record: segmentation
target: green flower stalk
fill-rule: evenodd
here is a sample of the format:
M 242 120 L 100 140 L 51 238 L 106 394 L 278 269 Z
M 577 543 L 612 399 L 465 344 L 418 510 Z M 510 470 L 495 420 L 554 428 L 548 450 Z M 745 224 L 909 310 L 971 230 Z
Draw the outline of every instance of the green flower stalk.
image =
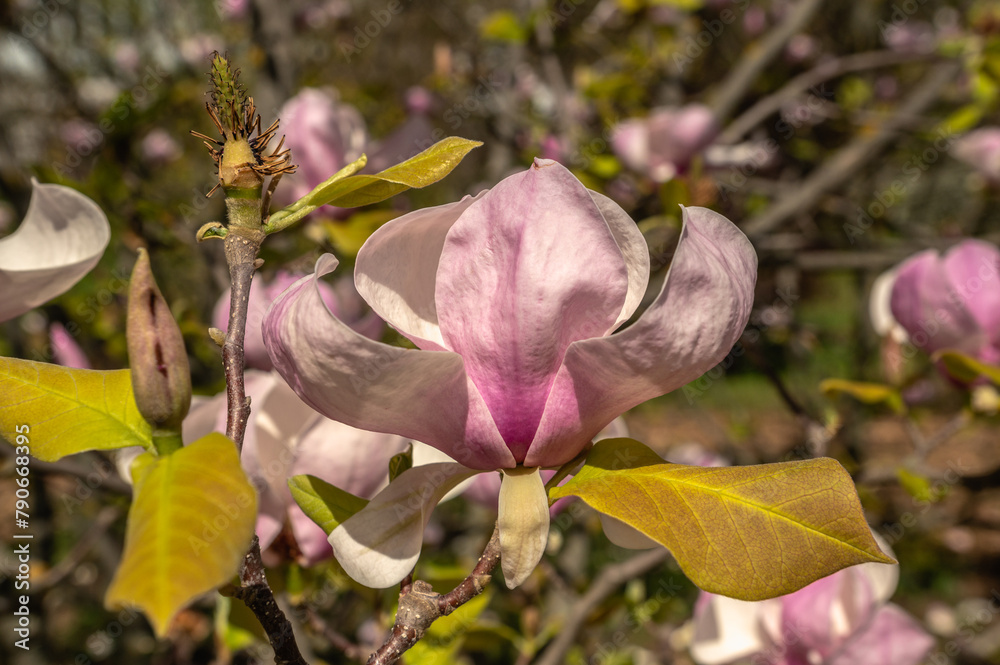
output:
M 181 425 L 190 408 L 192 390 L 189 363 L 181 332 L 153 277 L 148 254 L 141 248 L 131 276 L 126 327 L 126 336 L 134 397 L 140 413 L 153 426 L 153 440 L 159 453 L 165 454 L 181 447 Z

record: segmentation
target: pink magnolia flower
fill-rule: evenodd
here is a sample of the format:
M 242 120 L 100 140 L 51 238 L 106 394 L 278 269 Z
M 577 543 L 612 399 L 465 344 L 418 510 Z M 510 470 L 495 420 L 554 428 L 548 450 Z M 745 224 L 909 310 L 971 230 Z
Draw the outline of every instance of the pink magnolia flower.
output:
M 976 169 L 986 180 L 995 185 L 1000 184 L 1000 127 L 984 127 L 968 133 L 956 140 L 952 146 L 951 151 L 952 155 Z
M 366 125 L 359 111 L 351 105 L 340 102 L 336 97 L 320 89 L 305 88 L 285 103 L 279 112 L 285 137 L 285 146 L 291 149 L 294 161 L 298 166 L 296 173 L 285 176 L 281 189 L 290 201 L 295 201 L 329 178 L 346 165 L 360 157 L 368 142 Z
M 32 196 L 26 216 L 17 230 L 0 240 L 0 321 L 11 319 L 65 292 L 88 273 L 100 259 L 110 239 L 110 227 L 106 216 L 91 199 L 65 186 L 33 182 Z
M 1000 251 L 992 244 L 978 240 L 965 240 L 941 255 L 935 250 L 924 251 L 906 260 L 897 268 L 890 299 L 892 316 L 906 332 L 913 345 L 929 353 L 944 349 L 954 349 L 991 364 L 1000 363 Z
M 698 665 L 723 665 L 739 661 L 765 665 L 917 665 L 935 642 L 915 620 L 896 605 L 887 603 L 897 584 L 899 567 L 882 564 L 861 564 L 837 572 L 788 595 L 759 602 L 748 602 L 702 592 L 696 604 L 691 655 Z
M 246 375 L 246 391 L 253 405 L 246 432 L 241 459 L 243 468 L 259 493 L 259 510 L 256 531 L 262 548 L 269 547 L 288 523 L 306 563 L 313 564 L 333 554 L 325 532 L 302 512 L 292 498 L 287 482 L 291 476 L 308 473 L 362 498 L 370 498 L 388 482 L 388 463 L 392 456 L 407 449 L 408 441 L 402 437 L 359 430 L 325 418 L 300 400 L 277 373 L 250 370 Z M 213 431 L 225 433 L 227 412 L 225 392 L 210 398 L 196 401 L 184 422 L 184 441 L 194 441 Z
M 611 141 L 612 148 L 626 166 L 634 171 L 645 174 L 658 183 L 668 182 L 685 169 L 693 157 L 713 140 L 718 130 L 718 123 L 710 108 L 700 104 L 691 104 L 678 108 L 665 107 L 653 110 L 647 118 L 626 120 L 613 129 Z
M 317 279 L 338 265 L 333 255 L 320 257 L 313 277 L 300 280 L 277 299 L 264 319 L 264 338 L 275 367 L 303 400 L 328 417 L 356 427 L 397 434 L 433 445 L 459 463 L 412 468 L 330 536 L 334 551 L 350 576 L 372 587 L 390 587 L 408 574 L 419 555 L 423 524 L 439 497 L 456 483 L 482 471 L 504 471 L 499 500 L 501 562 L 508 587 L 520 584 L 537 564 L 546 542 L 550 514 L 539 467 L 556 467 L 575 458 L 605 426 L 624 411 L 694 380 L 725 357 L 745 326 L 752 305 L 757 257 L 743 233 L 720 214 L 701 208 L 684 209 L 685 223 L 669 274 L 659 295 L 633 325 L 615 333 L 637 308 L 645 292 L 649 273 L 648 249 L 633 220 L 612 200 L 586 189 L 564 166 L 538 159 L 528 171 L 508 177 L 492 189 L 456 203 L 415 211 L 387 223 L 372 235 L 359 252 L 354 275 L 359 292 L 380 315 L 418 348 L 412 351 L 363 338 L 331 314 L 321 300 Z
M 277 296 L 303 276 L 279 270 L 270 281 L 264 281 L 258 276 L 251 282 L 244 347 L 246 366 L 257 369 L 270 370 L 272 365 L 264 344 L 261 328 L 265 312 Z M 367 307 L 350 281 L 340 280 L 333 285 L 321 282 L 318 286 L 325 304 L 335 316 L 346 322 L 362 335 L 376 339 L 381 336 L 385 326 L 381 318 Z M 213 315 L 213 325 L 224 332 L 228 330 L 231 289 L 227 289 L 217 301 Z

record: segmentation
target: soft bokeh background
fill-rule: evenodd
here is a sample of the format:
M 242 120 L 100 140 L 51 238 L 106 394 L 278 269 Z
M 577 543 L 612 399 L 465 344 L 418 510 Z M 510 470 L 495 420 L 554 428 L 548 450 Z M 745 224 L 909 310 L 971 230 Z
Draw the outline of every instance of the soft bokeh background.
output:
M 223 215 L 222 197 L 204 198 L 215 182 L 212 161 L 190 130 L 212 133 L 204 108 L 209 53 L 228 50 L 267 124 L 303 88 L 317 88 L 330 105 L 356 108 L 363 135 L 309 135 L 294 153 L 359 143 L 386 166 L 447 134 L 484 141 L 444 182 L 362 211 L 327 211 L 264 244 L 265 277 L 282 268 L 307 272 L 318 254 L 331 251 L 344 259 L 343 275 L 364 236 L 393 215 L 479 191 L 541 156 L 560 160 L 590 187 L 608 194 L 629 210 L 647 237 L 661 281 L 678 231 L 679 204 L 706 205 L 726 214 L 750 235 L 762 261 L 755 308 L 747 333 L 727 362 L 694 384 L 626 414 L 632 436 L 681 461 L 696 462 L 711 453 L 739 465 L 830 455 L 853 472 L 871 525 L 891 543 L 902 565 L 896 601 L 939 640 L 928 663 L 1000 663 L 1000 451 L 996 392 L 944 379 L 923 354 L 879 336 L 869 317 L 869 294 L 875 277 L 916 251 L 950 246 L 967 236 L 1000 242 L 1000 150 L 981 134 L 962 150 L 961 135 L 1000 123 L 1000 5 L 984 0 L 824 0 L 518 0 L 514 3 L 387 0 L 173 2 L 18 0 L 0 3 L 0 237 L 14 230 L 27 207 L 31 178 L 71 185 L 97 201 L 112 222 L 112 244 L 93 273 L 58 300 L 0 326 L 0 354 L 52 361 L 51 324 L 61 323 L 95 369 L 125 367 L 124 310 L 127 280 L 138 246 L 149 247 L 157 279 L 186 336 L 197 393 L 214 394 L 224 385 L 219 353 L 205 332 L 228 278 L 219 243 L 195 243 L 196 228 Z M 32 650 L 13 649 L 12 465 L 0 465 L 0 661 L 15 663 L 256 663 L 262 656 L 245 613 L 209 598 L 183 614 L 169 643 L 156 643 L 141 617 L 102 610 L 101 599 L 119 557 L 128 489 L 109 458 L 93 454 L 52 465 L 33 464 L 40 503 L 33 507 Z M 433 638 L 460 648 L 462 662 L 532 662 L 603 568 L 632 556 L 603 539 L 594 514 L 580 507 L 554 522 L 549 555 L 536 575 L 517 591 L 495 589 L 481 615 Z M 690 620 L 697 591 L 670 562 L 619 588 L 596 608 L 566 662 L 689 663 Z M 274 553 L 274 586 L 287 589 L 300 624 L 318 615 L 353 642 L 367 643 L 391 616 L 395 595 L 357 588 L 332 564 L 303 570 Z M 467 573 L 494 519 L 489 509 L 461 498 L 438 509 L 420 573 L 444 588 Z M 903 387 L 909 415 L 819 387 L 828 377 Z M 302 629 L 316 662 L 347 662 L 318 632 Z

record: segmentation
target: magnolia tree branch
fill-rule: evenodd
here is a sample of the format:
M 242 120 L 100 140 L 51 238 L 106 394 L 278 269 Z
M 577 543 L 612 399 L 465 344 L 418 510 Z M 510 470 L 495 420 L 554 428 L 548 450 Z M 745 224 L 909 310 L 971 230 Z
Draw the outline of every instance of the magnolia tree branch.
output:
M 884 148 L 904 125 L 923 112 L 937 100 L 942 89 L 956 78 L 962 64 L 952 61 L 938 65 L 922 80 L 920 85 L 901 103 L 896 112 L 882 123 L 875 131 L 859 134 L 853 141 L 826 160 L 788 196 L 782 198 L 759 214 L 749 219 L 743 227 L 744 232 L 753 240 L 767 233 L 790 218 L 809 211 L 822 196 L 841 185 Z
M 558 665 L 564 662 L 566 655 L 572 647 L 579 633 L 592 613 L 603 601 L 617 590 L 622 584 L 647 572 L 669 558 L 669 551 L 662 547 L 658 547 L 637 555 L 623 562 L 604 569 L 587 591 L 580 599 L 572 604 L 574 610 L 556 637 L 545 650 L 534 665 Z
M 730 116 L 737 107 L 745 94 L 756 82 L 758 77 L 781 52 L 792 37 L 803 30 L 806 25 L 818 10 L 824 0 L 802 0 L 791 8 L 783 21 L 763 39 L 759 45 L 750 51 L 748 56 L 740 60 L 721 84 L 710 100 L 709 105 L 719 119 L 723 121 Z
M 430 584 L 421 580 L 416 580 L 401 592 L 395 622 L 386 641 L 369 658 L 368 665 L 389 665 L 398 661 L 401 655 L 418 641 L 437 618 L 449 615 L 462 605 L 481 593 L 490 581 L 492 572 L 500 561 L 499 530 L 497 526 L 478 562 L 470 575 L 451 591 L 443 595 L 434 592 Z
M 855 54 L 822 62 L 814 68 L 795 77 L 774 93 L 761 99 L 739 116 L 723 130 L 715 142 L 722 144 L 736 143 L 747 133 L 772 114 L 780 110 L 784 104 L 810 89 L 831 79 L 840 77 L 847 73 L 910 63 L 928 59 L 935 56 L 921 54 L 899 53 L 891 51 L 873 51 Z
M 245 395 L 244 372 L 244 345 L 250 288 L 254 272 L 259 265 L 257 255 L 265 235 L 261 230 L 232 226 L 225 240 L 225 253 L 232 280 L 229 323 L 222 351 L 227 387 L 227 436 L 235 442 L 241 451 L 250 412 L 250 399 Z M 240 571 L 240 587 L 228 590 L 230 594 L 245 603 L 264 628 L 272 648 L 276 665 L 306 665 L 294 637 L 291 624 L 277 603 L 266 579 L 258 538 L 254 535 L 251 545 L 244 558 Z

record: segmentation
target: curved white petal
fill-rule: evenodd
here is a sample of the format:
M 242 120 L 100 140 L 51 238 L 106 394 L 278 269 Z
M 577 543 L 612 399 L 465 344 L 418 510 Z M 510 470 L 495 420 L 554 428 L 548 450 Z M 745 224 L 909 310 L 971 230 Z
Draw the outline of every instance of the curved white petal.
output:
M 0 321 L 11 319 L 65 292 L 90 271 L 101 257 L 110 239 L 110 229 L 106 215 L 91 199 L 68 187 L 52 184 L 40 184 L 33 180 L 33 191 L 27 214 L 17 231 L 0 240 Z
M 371 235 L 359 251 L 355 271 L 355 281 L 358 291 L 376 313 L 422 349 L 433 350 L 447 349 L 440 330 L 435 302 L 435 290 L 439 260 L 446 236 L 457 219 L 467 208 L 486 194 L 487 190 L 474 197 L 468 196 L 458 202 L 414 211 L 388 222 Z
M 387 588 L 398 583 L 411 572 L 420 554 L 424 528 L 435 505 L 457 484 L 479 472 L 454 463 L 436 463 L 409 469 L 394 480 L 363 509 L 335 528 L 328 538 L 335 556 L 348 575 L 357 582 L 372 588 Z
M 649 279 L 650 267 L 649 251 L 645 240 L 634 220 L 613 200 L 599 192 L 590 191 L 591 196 L 606 220 L 625 261 L 628 275 L 628 289 L 625 302 L 614 326 L 616 328 L 627 320 L 635 311 L 644 296 Z
M 504 469 L 499 493 L 498 514 L 499 539 L 501 554 L 501 565 L 507 588 L 512 589 L 523 583 L 536 567 L 544 552 L 548 538 L 550 517 L 546 491 L 538 468 L 530 469 Z
M 655 547 L 662 547 L 661 545 L 636 529 L 613 517 L 599 512 L 599 516 L 605 536 L 617 546 L 629 549 L 651 549 Z
M 762 651 L 767 643 L 760 627 L 761 613 L 770 605 L 780 609 L 780 602 L 773 600 L 758 602 L 743 601 L 719 595 L 702 592 L 697 602 L 694 618 L 693 635 L 690 650 L 693 660 L 700 665 L 723 665 Z

